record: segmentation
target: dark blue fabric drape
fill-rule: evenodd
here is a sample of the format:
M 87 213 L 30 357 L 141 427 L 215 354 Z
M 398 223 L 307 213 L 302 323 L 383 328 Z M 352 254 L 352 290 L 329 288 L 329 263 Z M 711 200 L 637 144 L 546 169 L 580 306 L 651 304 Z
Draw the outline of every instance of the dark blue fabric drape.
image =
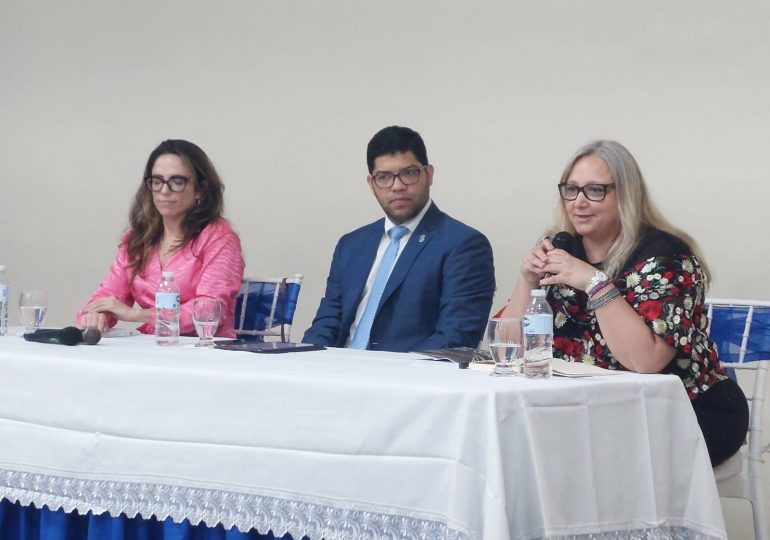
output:
M 108 514 L 96 515 L 90 514 L 66 513 L 62 510 L 52 511 L 45 508 L 26 507 L 0 498 L 0 540 L 277 540 L 271 531 L 261 535 L 254 530 L 244 533 L 235 528 L 226 531 L 222 525 L 211 527 L 200 525 L 192 525 L 186 520 L 181 523 L 175 523 L 169 518 L 161 522 L 153 517 L 149 519 L 135 518 L 128 518 L 123 515 L 113 518 Z M 292 540 L 291 536 L 287 534 L 280 540 Z

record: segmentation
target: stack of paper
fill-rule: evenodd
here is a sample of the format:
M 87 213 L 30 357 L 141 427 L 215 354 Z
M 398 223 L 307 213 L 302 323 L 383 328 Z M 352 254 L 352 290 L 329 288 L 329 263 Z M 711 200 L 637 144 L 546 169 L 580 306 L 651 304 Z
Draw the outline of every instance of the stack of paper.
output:
M 594 365 L 578 362 L 568 362 L 559 358 L 552 358 L 552 372 L 554 376 L 571 377 L 584 377 L 610 375 L 618 375 L 623 373 L 622 371 L 605 369 Z
M 572 378 L 623 374 L 623 371 L 605 369 L 594 365 L 576 362 L 568 362 L 562 359 L 557 358 L 553 358 L 551 366 L 553 376 L 562 377 L 568 377 Z M 471 362 L 469 368 L 472 370 L 491 372 L 494 368 L 494 364 Z

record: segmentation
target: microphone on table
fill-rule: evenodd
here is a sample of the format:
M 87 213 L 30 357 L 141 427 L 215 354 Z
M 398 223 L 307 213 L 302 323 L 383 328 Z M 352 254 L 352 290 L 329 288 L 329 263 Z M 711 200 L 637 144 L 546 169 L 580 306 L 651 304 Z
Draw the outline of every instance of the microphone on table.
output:
M 87 327 L 82 330 L 73 326 L 69 326 L 61 329 L 38 329 L 33 332 L 23 334 L 25 340 L 32 342 L 73 346 L 79 343 L 84 343 L 88 345 L 95 345 L 101 340 L 101 332 L 95 327 Z
M 571 254 L 572 243 L 573 239 L 572 235 L 566 231 L 561 231 L 555 235 L 551 241 L 551 242 L 555 249 L 561 249 Z M 551 285 L 545 286 L 546 296 L 550 293 Z M 544 279 L 552 276 L 553 275 L 549 273 L 544 274 Z

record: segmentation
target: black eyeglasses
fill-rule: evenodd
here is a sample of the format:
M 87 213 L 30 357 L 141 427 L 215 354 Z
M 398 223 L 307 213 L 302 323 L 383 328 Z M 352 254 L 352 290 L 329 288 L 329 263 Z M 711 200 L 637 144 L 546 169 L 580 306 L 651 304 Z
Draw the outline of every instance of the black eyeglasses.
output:
M 383 189 L 391 187 L 395 183 L 395 178 L 399 178 L 404 185 L 410 185 L 416 183 L 420 178 L 422 171 L 428 166 L 423 166 L 419 167 L 409 167 L 397 173 L 385 172 L 377 172 L 370 177 L 379 188 Z
M 568 201 L 573 201 L 577 199 L 578 195 L 582 192 L 587 199 L 591 201 L 598 202 L 605 199 L 608 189 L 614 187 L 615 183 L 603 184 L 588 184 L 582 187 L 580 187 L 566 183 L 559 183 L 558 187 L 561 198 Z
M 144 182 L 147 189 L 152 192 L 158 192 L 162 191 L 164 185 L 167 185 L 171 192 L 180 192 L 184 190 L 190 179 L 184 176 L 179 176 L 175 175 L 165 179 L 159 176 L 153 176 L 145 178 Z

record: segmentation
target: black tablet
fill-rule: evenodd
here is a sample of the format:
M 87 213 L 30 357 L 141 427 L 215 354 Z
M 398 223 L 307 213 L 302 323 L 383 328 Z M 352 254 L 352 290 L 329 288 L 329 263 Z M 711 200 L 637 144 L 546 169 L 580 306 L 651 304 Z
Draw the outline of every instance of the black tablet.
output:
M 215 348 L 225 350 L 243 351 L 259 353 L 273 354 L 320 350 L 325 350 L 324 346 L 305 343 L 261 342 L 254 342 L 224 341 L 215 343 Z

